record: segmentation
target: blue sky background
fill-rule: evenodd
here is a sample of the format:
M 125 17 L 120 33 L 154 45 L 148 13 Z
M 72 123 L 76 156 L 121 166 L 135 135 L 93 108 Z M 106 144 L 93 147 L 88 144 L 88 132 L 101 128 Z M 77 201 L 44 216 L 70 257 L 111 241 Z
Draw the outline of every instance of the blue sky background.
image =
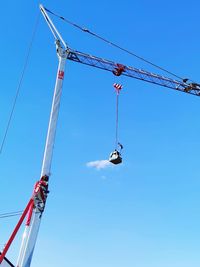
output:
M 42 222 L 32 263 L 33 267 L 55 266 L 86 267 L 189 267 L 200 267 L 200 233 L 199 228 L 200 222 L 199 173 L 200 144 L 199 131 L 200 98 L 124 77 L 117 78 L 106 72 L 72 62 L 67 62 L 65 79 L 50 181 L 50 193 Z M 199 1 L 149 1 L 145 0 L 135 1 L 79 1 L 46 1 L 42 2 L 46 7 L 151 61 L 183 77 L 187 77 L 199 82 L 200 45 L 199 28 Z M 28 67 L 3 152 L 0 156 L 0 174 L 1 178 L 0 213 L 22 210 L 30 198 L 35 181 L 39 179 L 50 108 L 57 68 L 57 60 L 53 38 L 41 14 Z M 0 113 L 0 140 L 2 140 L 36 19 L 39 12 L 39 1 L 20 1 L 2 1 L 0 18 L 1 34 L 0 50 L 1 66 Z M 134 58 L 91 37 L 52 17 L 54 22 L 67 42 L 72 48 L 101 57 L 158 73 L 162 72 Z M 99 170 L 85 166 L 90 161 L 106 159 L 114 148 L 115 126 L 115 94 L 112 84 L 117 81 L 124 85 L 120 98 L 120 140 L 124 146 L 122 165 Z M 18 218 L 0 219 L 0 245 L 2 249 Z M 22 231 L 20 232 L 7 255 L 15 263 L 18 254 Z

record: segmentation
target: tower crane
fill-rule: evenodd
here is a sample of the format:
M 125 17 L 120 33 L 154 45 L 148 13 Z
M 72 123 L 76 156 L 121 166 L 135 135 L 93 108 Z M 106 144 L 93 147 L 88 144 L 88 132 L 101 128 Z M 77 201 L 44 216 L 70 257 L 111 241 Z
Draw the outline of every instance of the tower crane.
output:
M 200 96 L 200 85 L 193 82 L 189 84 L 187 79 L 177 80 L 136 68 L 91 55 L 71 49 L 65 42 L 57 29 L 48 14 L 49 10 L 42 5 L 40 5 L 41 12 L 55 39 L 56 51 L 58 58 L 58 67 L 55 86 L 48 129 L 44 154 L 43 159 L 40 179 L 36 183 L 34 187 L 33 193 L 21 217 L 12 234 L 0 255 L 0 266 L 14 266 L 7 260 L 5 256 L 21 225 L 26 216 L 27 218 L 25 228 L 23 235 L 16 267 L 30 267 L 40 225 L 48 194 L 48 188 L 53 152 L 60 102 L 66 62 L 68 60 L 108 71 L 117 76 L 123 75 L 150 83 L 159 85 L 168 88 L 197 96 Z

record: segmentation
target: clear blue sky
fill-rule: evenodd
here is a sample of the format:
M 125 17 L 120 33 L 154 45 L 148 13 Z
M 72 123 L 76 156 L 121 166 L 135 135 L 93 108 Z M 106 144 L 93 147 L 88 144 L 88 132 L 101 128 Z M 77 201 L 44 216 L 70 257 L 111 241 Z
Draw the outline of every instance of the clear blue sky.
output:
M 50 192 L 42 222 L 31 267 L 51 267 L 55 266 L 76 267 L 200 267 L 200 232 L 200 178 L 199 160 L 200 156 L 200 119 L 200 99 L 196 97 L 128 78 L 116 78 L 110 73 L 71 62 L 67 62 L 65 79 L 50 181 Z M 111 0 L 91 1 L 59 1 L 47 0 L 42 3 L 50 9 L 151 61 L 183 77 L 187 77 L 200 82 L 199 72 L 200 52 L 199 21 L 200 1 L 146 1 L 115 1 Z M 22 210 L 31 196 L 33 185 L 39 178 L 50 109 L 57 67 L 57 60 L 53 37 L 41 15 L 28 67 L 3 152 L 0 156 L 0 174 L 1 178 L 0 213 Z M 1 64 L 0 119 L 0 138 L 2 140 L 35 22 L 39 12 L 38 1 L 20 1 L 2 1 L 0 18 L 1 32 L 0 52 Z M 67 42 L 72 48 L 139 68 L 159 73 L 160 71 L 69 26 L 52 17 Z M 113 82 L 121 82 L 124 86 L 120 99 L 120 140 L 124 146 L 122 165 L 99 170 L 87 166 L 88 162 L 106 159 L 114 148 L 115 124 L 115 94 L 112 86 Z M 18 218 L 0 220 L 0 247 L 6 242 Z M 20 232 L 7 256 L 15 263 L 17 256 L 22 232 Z

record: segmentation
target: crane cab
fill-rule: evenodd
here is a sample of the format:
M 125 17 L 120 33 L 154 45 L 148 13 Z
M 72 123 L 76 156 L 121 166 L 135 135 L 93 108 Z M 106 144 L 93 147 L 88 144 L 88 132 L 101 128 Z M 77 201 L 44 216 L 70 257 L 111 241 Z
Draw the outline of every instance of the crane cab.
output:
M 122 158 L 120 152 L 116 150 L 115 150 L 110 154 L 109 161 L 110 162 L 116 165 L 121 163 L 122 162 Z

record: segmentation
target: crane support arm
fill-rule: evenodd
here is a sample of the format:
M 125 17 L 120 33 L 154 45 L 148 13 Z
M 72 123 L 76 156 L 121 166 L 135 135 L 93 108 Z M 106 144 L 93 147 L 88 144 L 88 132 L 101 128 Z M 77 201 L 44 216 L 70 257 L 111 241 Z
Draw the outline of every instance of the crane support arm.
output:
M 51 31 L 55 39 L 55 40 L 59 40 L 63 45 L 65 48 L 66 49 L 68 47 L 66 43 L 63 39 L 61 35 L 57 29 L 48 15 L 45 8 L 44 9 L 43 5 L 40 4 L 40 10 L 46 21 L 48 26 L 49 26 L 49 28 Z
M 191 94 L 193 95 L 200 96 L 200 84 L 194 83 L 189 83 L 182 81 L 175 80 L 173 79 L 156 74 L 140 69 L 139 69 L 110 61 L 106 59 L 101 58 L 80 52 L 73 50 L 69 49 L 65 52 L 67 52 L 67 59 L 80 63 L 98 68 L 112 72 L 113 74 L 117 76 L 124 75 L 133 78 L 141 80 L 158 85 L 176 90 Z

